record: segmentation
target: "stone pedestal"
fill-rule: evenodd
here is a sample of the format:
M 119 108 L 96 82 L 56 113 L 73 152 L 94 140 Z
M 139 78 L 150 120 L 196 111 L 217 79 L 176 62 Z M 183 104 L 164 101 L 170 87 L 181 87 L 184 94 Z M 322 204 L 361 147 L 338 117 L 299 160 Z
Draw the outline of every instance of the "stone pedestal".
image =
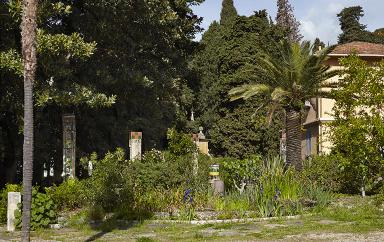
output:
M 193 134 L 192 137 L 194 138 L 192 138 L 197 147 L 202 154 L 209 155 L 208 140 L 205 136 L 203 132 L 203 128 L 201 127 L 199 127 L 199 133 L 197 134 Z
M 15 229 L 15 216 L 14 214 L 15 212 L 18 208 L 18 203 L 21 203 L 21 196 L 20 192 L 9 192 L 8 195 L 7 214 L 7 230 L 10 231 L 14 231 Z
M 219 196 L 223 196 L 224 194 L 225 189 L 224 186 L 224 182 L 222 180 L 216 179 L 217 180 L 213 180 L 212 185 L 214 193 L 214 195 Z

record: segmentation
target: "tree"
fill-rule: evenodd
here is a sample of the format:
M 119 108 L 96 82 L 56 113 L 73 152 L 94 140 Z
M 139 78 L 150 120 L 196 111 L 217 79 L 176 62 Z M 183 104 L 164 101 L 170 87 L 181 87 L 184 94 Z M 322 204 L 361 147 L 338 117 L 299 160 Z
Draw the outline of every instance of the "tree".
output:
M 222 8 L 220 16 L 220 24 L 222 25 L 226 25 L 233 21 L 238 15 L 237 12 L 236 8 L 234 6 L 233 0 L 223 0 L 222 4 Z
M 277 25 L 282 27 L 286 29 L 287 31 L 287 37 L 290 42 L 300 42 L 300 41 L 303 37 L 300 33 L 299 29 L 300 25 L 300 24 L 296 19 L 293 12 L 293 8 L 289 2 L 288 0 L 278 0 L 277 3 L 277 12 L 276 21 Z
M 138 130 L 144 133 L 143 146 L 145 150 L 155 147 L 159 150 L 166 147 L 166 133 L 168 128 L 179 124 L 180 119 L 186 120 L 187 112 L 190 112 L 192 105 L 190 87 L 194 85 L 187 65 L 189 56 L 196 50 L 196 44 L 193 40 L 194 34 L 200 30 L 198 26 L 201 20 L 192 12 L 191 5 L 198 4 L 202 0 L 174 1 L 155 0 L 147 1 L 115 1 L 109 0 L 103 1 L 83 0 L 74 2 L 73 13 L 65 21 L 65 25 L 71 30 L 79 32 L 88 39 L 99 43 L 92 59 L 84 65 L 84 71 L 76 77 L 83 81 L 92 80 L 97 88 L 102 90 L 106 93 L 116 95 L 116 102 L 111 108 L 100 110 L 96 113 L 88 108 L 80 106 L 75 109 L 78 114 L 79 134 L 94 141 L 79 140 L 79 153 L 85 154 L 95 151 L 99 153 L 104 153 L 117 147 L 128 147 L 127 139 L 129 130 Z
M 54 166 L 55 182 L 61 182 L 62 160 L 62 113 L 75 112 L 78 133 L 77 146 L 79 157 L 92 152 L 104 153 L 117 147 L 127 147 L 128 130 L 143 130 L 145 138 L 143 141 L 144 149 L 163 148 L 166 143 L 166 132 L 168 127 L 181 123 L 180 120 L 186 117 L 185 111 L 190 109 L 192 104 L 190 87 L 194 84 L 187 66 L 187 59 L 195 49 L 194 34 L 200 30 L 199 24 L 201 19 L 193 13 L 191 6 L 198 4 L 202 0 L 172 1 L 157 0 L 143 1 L 114 1 L 110 0 L 96 1 L 81 0 L 77 1 L 59 1 L 41 0 L 38 5 L 37 58 L 38 62 L 34 87 L 35 150 L 33 182 L 40 185 L 48 179 L 43 179 L 43 165 Z M 23 82 L 20 43 L 20 9 L 16 1 L 0 1 L 0 175 L 0 188 L 7 182 L 21 182 L 19 167 L 22 154 L 22 135 L 19 134 L 22 126 L 22 88 Z
M 62 29 L 63 19 L 71 13 L 71 7 L 60 2 L 40 1 L 37 7 L 37 23 L 39 27 L 36 34 L 36 51 L 38 61 L 35 80 L 33 84 L 34 95 L 34 121 L 38 124 L 34 128 L 35 133 L 34 137 L 34 164 L 33 181 L 40 184 L 43 177 L 43 168 L 44 164 L 50 167 L 54 165 L 56 178 L 60 179 L 62 159 L 61 148 L 62 144 L 61 115 L 64 108 L 73 105 L 85 105 L 89 107 L 99 107 L 110 106 L 115 100 L 114 96 L 107 96 L 96 91 L 92 82 L 80 82 L 77 77 L 78 73 L 83 71 L 82 64 L 94 53 L 96 42 L 87 42 L 76 31 L 64 34 Z M 0 151 L 5 153 L 0 155 L 0 166 L 1 173 L 0 187 L 8 182 L 17 183 L 21 181 L 19 167 L 21 167 L 23 138 L 21 134 L 23 123 L 23 65 L 20 42 L 20 27 L 22 8 L 19 1 L 2 1 L 0 5 L 1 12 L 0 17 L 2 24 L 0 30 L 1 41 L 0 50 L 0 83 L 2 87 L 0 91 Z
M 21 29 L 22 48 L 24 68 L 24 131 L 23 158 L 23 202 L 22 225 L 22 241 L 30 242 L 30 226 L 31 212 L 32 190 L 33 162 L 33 84 L 35 77 L 36 67 L 37 63 L 36 56 L 36 17 L 38 0 L 23 0 L 23 11 Z
M 383 93 L 384 87 L 384 60 L 372 66 L 355 55 L 349 57 L 342 59 L 341 63 L 344 68 L 341 74 L 343 78 L 339 80 L 338 88 L 333 90 L 331 94 L 336 101 L 333 109 L 333 113 L 335 120 L 331 125 L 330 139 L 333 144 L 333 152 L 340 154 L 342 158 L 339 164 L 347 184 L 350 192 L 356 192 L 360 190 L 363 196 L 368 189 L 381 177 L 384 171 L 384 107 L 384 97 Z
M 287 154 L 286 161 L 288 165 L 292 165 L 298 170 L 302 169 L 301 152 L 301 113 L 303 109 L 305 101 L 310 99 L 319 95 L 319 90 L 323 81 L 336 74 L 336 71 L 329 71 L 329 67 L 322 65 L 327 56 L 327 51 L 324 50 L 315 55 L 312 55 L 313 46 L 311 46 L 309 42 L 305 42 L 301 45 L 297 43 L 290 44 L 288 41 L 284 41 L 275 46 L 279 51 L 278 59 L 267 52 L 257 57 L 258 64 L 254 71 L 259 74 L 260 78 L 265 78 L 268 82 L 256 81 L 250 84 L 244 85 L 231 89 L 229 93 L 231 100 L 244 99 L 248 99 L 256 95 L 267 95 L 269 98 L 267 102 L 270 108 L 270 117 L 276 109 L 283 108 L 286 114 L 286 118 Z
M 265 156 L 277 154 L 279 149 L 279 139 L 278 135 L 281 128 L 281 121 L 276 118 L 270 126 L 266 125 L 265 117 L 267 110 L 265 106 L 258 109 L 258 103 L 263 102 L 263 97 L 255 97 L 251 100 L 234 102 L 229 101 L 228 92 L 232 87 L 251 82 L 258 79 L 258 73 L 253 71 L 257 63 L 256 58 L 261 49 L 268 49 L 271 53 L 275 53 L 275 47 L 272 43 L 283 39 L 286 33 L 270 21 L 265 10 L 253 13 L 250 17 L 238 16 L 232 25 L 224 25 L 214 22 L 204 34 L 200 43 L 200 47 L 191 64 L 198 75 L 199 85 L 196 91 L 196 103 L 194 108 L 196 116 L 196 122 L 205 128 L 206 135 L 211 139 L 210 146 L 210 152 L 215 155 L 236 157 L 242 159 L 257 154 Z
M 339 36 L 339 44 L 348 43 L 354 41 L 361 41 L 375 43 L 384 43 L 384 39 L 382 35 L 380 35 L 380 29 L 372 33 L 366 29 L 366 25 L 360 24 L 360 18 L 364 16 L 364 12 L 362 6 L 355 6 L 351 7 L 345 8 L 337 15 L 339 19 L 340 25 L 342 32 Z
M 367 40 L 367 36 L 366 25 L 364 25 L 359 22 L 360 18 L 364 16 L 364 12 L 361 6 L 356 6 L 352 7 L 344 8 L 337 16 L 339 19 L 340 25 L 342 32 L 339 36 L 339 44 L 342 44 L 354 41 L 365 41 Z
M 380 37 L 384 40 L 384 28 L 381 28 L 377 29 L 373 32 L 374 34 L 379 36 Z

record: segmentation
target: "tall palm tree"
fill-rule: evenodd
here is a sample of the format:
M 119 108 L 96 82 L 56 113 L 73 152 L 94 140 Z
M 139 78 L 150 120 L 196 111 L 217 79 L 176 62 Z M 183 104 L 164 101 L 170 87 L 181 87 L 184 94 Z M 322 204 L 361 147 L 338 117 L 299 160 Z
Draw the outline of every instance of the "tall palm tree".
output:
M 24 132 L 23 155 L 23 201 L 22 224 L 22 241 L 30 242 L 30 224 L 31 212 L 32 190 L 33 160 L 33 84 L 35 77 L 37 59 L 36 61 L 36 16 L 38 0 L 23 0 L 23 11 L 21 27 L 22 47 L 24 70 Z
M 301 115 L 306 101 L 321 94 L 321 88 L 326 80 L 333 76 L 337 75 L 337 71 L 330 71 L 328 66 L 323 65 L 329 51 L 325 50 L 313 54 L 313 47 L 310 42 L 296 43 L 290 43 L 286 40 L 277 44 L 278 57 L 274 57 L 267 53 L 261 54 L 257 60 L 257 73 L 266 81 L 262 83 L 249 84 L 233 88 L 229 93 L 231 100 L 243 99 L 247 99 L 255 95 L 267 95 L 269 99 L 270 114 L 268 115 L 270 119 L 274 111 L 279 107 L 284 109 L 286 114 L 286 122 L 285 126 L 287 142 L 286 159 L 287 164 L 294 165 L 299 171 L 302 167 L 301 154 Z

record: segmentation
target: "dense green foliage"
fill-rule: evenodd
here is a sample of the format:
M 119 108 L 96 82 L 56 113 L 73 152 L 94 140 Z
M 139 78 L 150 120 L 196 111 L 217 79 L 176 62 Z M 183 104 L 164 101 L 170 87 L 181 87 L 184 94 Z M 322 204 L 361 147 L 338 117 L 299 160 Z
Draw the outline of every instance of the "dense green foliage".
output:
M 231 190 L 237 189 L 241 193 L 251 185 L 255 183 L 257 179 L 261 174 L 261 170 L 263 163 L 263 159 L 259 156 L 255 156 L 248 158 L 242 160 L 229 157 L 221 158 L 215 158 L 212 163 L 220 164 L 220 176 L 223 180 L 225 184 L 226 189 Z
M 339 164 L 342 157 L 335 155 L 325 155 L 323 156 L 316 156 L 312 158 L 305 160 L 303 165 L 303 169 L 301 175 L 303 179 L 306 183 L 311 183 L 322 189 L 333 192 L 342 192 L 344 188 L 348 185 L 348 181 L 343 180 L 342 176 L 342 172 L 340 169 Z
M 47 228 L 50 224 L 54 224 L 57 220 L 57 207 L 51 197 L 46 193 L 42 193 L 38 192 L 38 188 L 34 187 L 32 191 L 31 219 L 31 230 L 35 230 L 39 228 Z M 21 215 L 22 205 L 20 202 L 19 206 L 19 210 L 15 210 L 15 219 L 16 219 L 15 223 L 17 228 L 21 228 Z
M 366 30 L 366 25 L 364 25 L 359 22 L 360 18 L 364 16 L 364 12 L 362 6 L 354 6 L 345 8 L 337 15 L 339 19 L 340 25 L 342 32 L 339 36 L 339 44 L 348 43 L 354 41 L 361 41 L 377 43 L 384 43 L 384 39 L 382 35 L 378 34 L 379 30 L 373 33 Z
M 196 44 L 192 41 L 195 33 L 200 30 L 198 25 L 201 20 L 191 11 L 191 6 L 199 4 L 202 0 L 174 1 L 152 0 L 130 1 L 64 1 L 39 1 L 38 18 L 38 67 L 35 88 L 35 147 L 34 182 L 50 184 L 61 180 L 62 162 L 62 114 L 73 112 L 76 116 L 78 135 L 77 144 L 79 157 L 94 151 L 104 153 L 117 147 L 127 147 L 128 130 L 144 131 L 144 148 L 149 149 L 153 147 L 164 148 L 167 128 L 185 120 L 185 110 L 190 108 L 192 93 L 188 87 L 187 78 L 190 74 L 188 70 L 186 60 L 193 51 Z M 0 83 L 2 87 L 0 91 L 0 187 L 7 183 L 20 181 L 20 173 L 22 150 L 22 78 L 20 52 L 20 23 L 21 1 L 0 1 Z M 56 177 L 48 179 L 43 178 L 43 165 L 54 168 Z M 82 169 L 78 169 L 78 176 L 83 174 Z
M 208 184 L 208 167 L 209 161 L 208 157 L 201 155 L 194 155 L 195 150 L 191 149 L 193 143 L 190 136 L 181 134 L 171 129 L 169 137 L 171 145 L 169 151 L 163 152 L 156 150 L 152 150 L 145 153 L 141 159 L 130 161 L 126 161 L 123 149 L 117 149 L 114 153 L 108 152 L 103 159 L 98 159 L 94 154 L 89 158 L 95 166 L 91 176 L 84 181 L 84 190 L 88 203 L 91 207 L 100 206 L 103 211 L 109 212 L 114 211 L 119 217 L 132 218 L 139 216 L 146 216 L 155 211 L 170 211 L 175 207 L 180 207 L 183 203 L 183 197 L 188 188 L 196 204 L 203 204 L 205 200 L 199 200 L 199 194 L 203 194 L 207 192 Z M 195 169 L 193 159 L 197 158 L 198 168 Z
M 265 10 L 257 12 L 249 17 L 239 16 L 230 23 L 224 25 L 214 22 L 203 35 L 200 48 L 192 62 L 193 69 L 198 73 L 199 86 L 195 88 L 198 94 L 194 108 L 198 122 L 207 130 L 207 136 L 211 138 L 210 149 L 212 154 L 242 158 L 255 154 L 276 154 L 278 150 L 278 141 L 281 122 L 277 120 L 268 126 L 265 119 L 267 108 L 259 107 L 262 97 L 246 101 L 239 101 L 235 103 L 231 103 L 227 94 L 229 90 L 235 86 L 259 80 L 259 74 L 255 70 L 257 56 L 261 48 L 275 55 L 276 49 L 273 43 L 284 38 L 284 31 L 272 23 Z
M 222 8 L 220 16 L 220 24 L 222 25 L 226 25 L 231 24 L 232 21 L 238 16 L 236 8 L 234 6 L 233 0 L 223 0 L 222 3 Z
M 83 207 L 86 203 L 86 198 L 84 192 L 85 189 L 84 182 L 79 180 L 70 178 L 65 181 L 59 185 L 54 185 L 46 189 L 46 193 L 50 196 L 59 210 L 63 211 L 72 210 Z
M 352 56 L 342 60 L 341 63 L 345 68 L 343 72 L 343 78 L 339 80 L 339 88 L 335 89 L 332 93 L 336 101 L 333 111 L 335 120 L 332 124 L 331 140 L 334 144 L 333 150 L 341 155 L 343 158 L 339 164 L 343 172 L 343 175 L 347 177 L 352 191 L 358 191 L 362 187 L 367 190 L 381 177 L 384 171 L 384 159 L 383 155 L 384 139 L 384 129 L 382 104 L 384 103 L 384 97 L 383 93 L 384 87 L 384 61 L 371 66 L 356 56 Z

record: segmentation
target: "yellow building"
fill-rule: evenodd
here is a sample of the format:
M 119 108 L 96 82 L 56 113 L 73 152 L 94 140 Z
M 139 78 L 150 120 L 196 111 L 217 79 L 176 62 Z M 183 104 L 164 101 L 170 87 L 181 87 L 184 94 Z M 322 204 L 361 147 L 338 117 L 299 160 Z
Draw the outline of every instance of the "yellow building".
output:
M 329 152 L 332 146 L 332 144 L 327 136 L 329 129 L 326 124 L 333 120 L 332 111 L 335 101 L 327 98 L 314 98 L 306 103 L 306 107 L 308 112 L 303 124 L 302 143 L 302 158 L 304 159 L 310 155 L 325 154 Z M 353 53 L 357 54 L 361 58 L 369 63 L 372 63 L 380 61 L 384 59 L 384 44 L 376 44 L 364 42 L 352 42 L 345 44 L 336 46 L 332 52 L 330 52 L 326 65 L 330 65 L 331 69 L 340 68 L 339 59 L 347 56 Z M 329 81 L 337 81 L 339 77 L 334 77 Z

